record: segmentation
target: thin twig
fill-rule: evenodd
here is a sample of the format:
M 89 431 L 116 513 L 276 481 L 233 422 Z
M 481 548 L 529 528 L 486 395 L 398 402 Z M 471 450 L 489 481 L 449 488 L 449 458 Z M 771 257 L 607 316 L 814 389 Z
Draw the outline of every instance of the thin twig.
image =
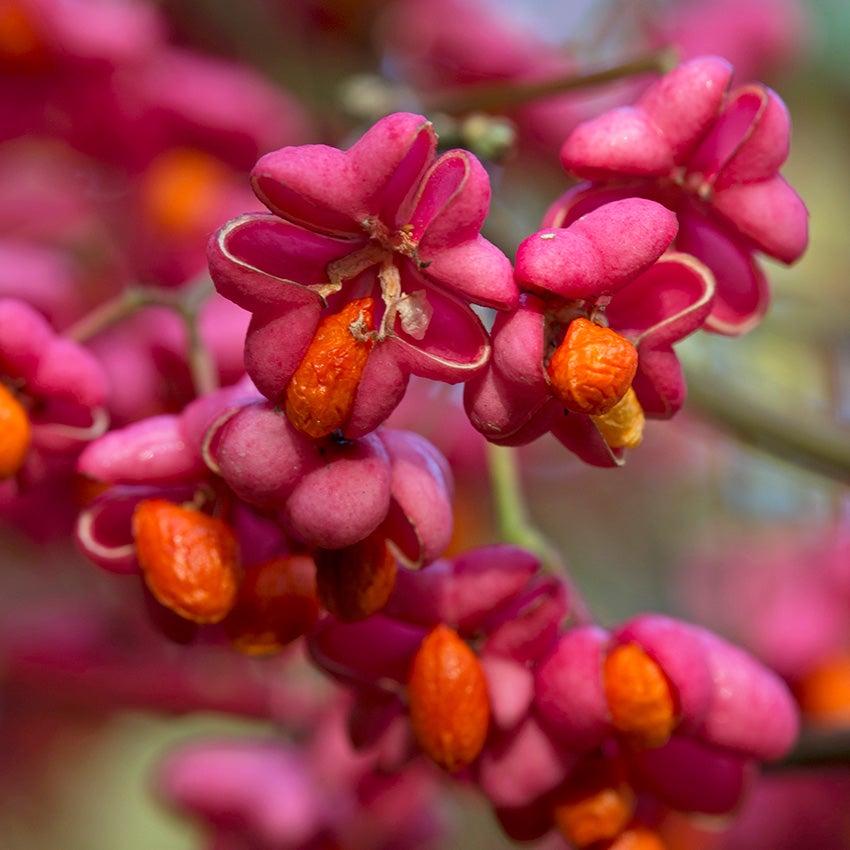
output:
M 152 303 L 149 291 L 142 287 L 129 287 L 115 296 L 103 302 L 83 317 L 64 332 L 64 336 L 79 343 L 84 343 L 116 324 L 133 315 L 139 310 Z
M 468 85 L 457 89 L 423 96 L 422 101 L 425 112 L 439 111 L 454 114 L 472 111 L 510 107 L 552 95 L 582 90 L 644 73 L 666 73 L 676 66 L 679 56 L 671 47 L 659 51 L 619 65 L 581 74 L 572 74 L 541 80 L 507 80 Z
M 767 772 L 775 773 L 792 769 L 801 768 L 850 767 L 850 727 L 830 729 L 803 728 L 795 748 L 784 758 L 778 761 L 765 764 L 762 768 Z
M 781 409 L 758 400 L 715 373 L 688 370 L 688 388 L 687 409 L 710 421 L 742 442 L 807 470 L 845 484 L 850 482 L 850 431 L 830 422 L 816 412 L 806 413 L 806 405 L 785 397 Z
M 201 396 L 218 388 L 219 383 L 217 369 L 213 356 L 201 336 L 199 326 L 200 311 L 207 300 L 213 293 L 213 285 L 208 274 L 204 273 L 176 290 L 170 290 L 140 286 L 129 287 L 93 310 L 66 331 L 65 336 L 83 344 L 113 326 L 129 318 L 141 310 L 150 307 L 163 307 L 174 311 L 181 319 L 186 329 L 187 339 L 187 360 L 196 395 Z

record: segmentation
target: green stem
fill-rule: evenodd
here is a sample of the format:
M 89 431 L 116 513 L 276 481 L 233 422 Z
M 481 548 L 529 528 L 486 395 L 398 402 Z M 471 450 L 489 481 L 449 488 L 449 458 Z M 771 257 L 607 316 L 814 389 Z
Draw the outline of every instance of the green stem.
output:
M 198 321 L 201 308 L 213 291 L 212 282 L 207 274 L 203 274 L 178 290 L 166 290 L 137 286 L 132 286 L 95 308 L 65 332 L 67 338 L 83 343 L 133 315 L 140 310 L 150 307 L 163 307 L 175 311 L 184 323 L 187 335 L 187 360 L 196 394 L 200 396 L 217 389 L 219 385 L 216 365 L 210 351 L 201 338 Z
M 479 110 L 488 110 L 510 107 L 544 97 L 587 88 L 612 82 L 643 73 L 665 73 L 675 67 L 679 58 L 675 50 L 666 48 L 638 59 L 615 66 L 583 74 L 573 74 L 542 80 L 523 81 L 509 80 L 468 85 L 456 90 L 446 91 L 423 97 L 423 107 L 426 112 L 439 111 L 454 114 Z
M 547 563 L 555 554 L 550 543 L 531 523 L 522 493 L 522 487 L 516 450 L 510 447 L 504 447 L 487 443 L 487 454 L 498 527 L 503 540 L 519 545 L 536 553 Z
M 129 287 L 114 297 L 100 304 L 64 332 L 62 336 L 80 343 L 85 343 L 105 330 L 131 316 L 144 307 L 149 306 L 152 302 L 150 291 L 142 287 Z
M 487 455 L 497 522 L 501 538 L 506 542 L 515 544 L 539 556 L 545 570 L 559 575 L 567 584 L 570 594 L 570 609 L 573 620 L 578 623 L 590 623 L 593 619 L 583 598 L 574 585 L 566 565 L 558 550 L 546 536 L 536 528 L 529 516 L 522 486 L 517 452 L 515 448 L 499 446 L 487 442 Z
M 218 370 L 215 361 L 209 348 L 204 342 L 200 334 L 197 312 L 180 311 L 186 327 L 188 352 L 187 353 L 188 364 L 196 396 L 205 395 L 219 388 Z

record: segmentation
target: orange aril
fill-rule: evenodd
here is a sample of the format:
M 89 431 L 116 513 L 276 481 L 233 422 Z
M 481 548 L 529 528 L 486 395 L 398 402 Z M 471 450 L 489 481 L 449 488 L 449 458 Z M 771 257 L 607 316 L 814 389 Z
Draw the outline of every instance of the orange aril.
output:
M 0 382 L 0 481 L 4 481 L 14 476 L 22 466 L 31 442 L 31 425 L 25 409 L 13 393 Z
M 339 620 L 346 622 L 353 622 L 364 619 L 382 609 L 388 601 L 394 587 L 397 570 L 396 560 L 389 548 L 384 537 L 379 534 L 373 534 L 358 543 L 339 549 L 317 549 L 314 554 L 316 569 L 316 583 L 319 599 L 325 609 Z
M 613 726 L 633 745 L 641 747 L 659 747 L 668 740 L 678 721 L 676 700 L 670 683 L 658 664 L 638 644 L 630 643 L 618 646 L 608 653 L 604 663 L 603 674 L 604 687 Z
M 224 629 L 232 645 L 241 652 L 250 655 L 267 655 L 281 651 L 284 647 L 312 629 L 319 615 L 315 578 L 315 564 L 309 556 L 301 554 L 291 554 L 270 559 L 246 568 L 239 589 L 235 604 L 223 622 Z
M 49 63 L 48 50 L 36 23 L 23 4 L 12 0 L 0 0 L 0 65 L 5 64 L 13 69 L 38 71 Z
M 573 320 L 568 326 L 563 340 L 552 356 L 547 367 L 547 373 L 553 393 L 569 411 L 589 415 L 603 415 L 617 404 L 629 388 L 637 370 L 638 355 L 635 345 L 615 331 L 582 317 Z
M 459 770 L 473 762 L 483 748 L 489 727 L 490 707 L 486 678 L 477 656 L 455 631 L 443 623 L 432 629 L 423 640 L 411 664 L 408 681 L 408 704 L 412 729 L 419 746 L 437 765 L 450 772 Z
M 234 530 L 222 520 L 163 499 L 150 499 L 139 502 L 133 514 L 132 527 L 137 556 L 146 584 L 158 602 L 183 617 L 197 623 L 213 623 L 221 621 L 235 605 L 240 577 L 238 544 Z
M 210 212 L 220 205 L 220 200 L 229 182 L 230 172 L 222 162 L 206 152 L 190 148 L 175 148 L 164 152 L 151 162 L 142 177 L 141 189 L 143 206 L 149 218 L 159 231 L 173 238 L 194 237 L 210 228 Z
M 821 724 L 844 725 L 850 723 L 850 650 L 827 658 L 814 668 L 801 680 L 796 689 L 797 698 L 801 709 L 806 718 Z
M 561 834 L 576 848 L 585 848 L 602 841 L 610 841 L 619 837 L 631 820 L 635 809 L 635 795 L 629 784 L 612 782 L 608 783 L 593 783 L 584 788 L 580 786 L 573 789 L 554 806 L 554 820 Z
M 348 302 L 340 312 L 325 316 L 319 323 L 313 338 L 285 390 L 284 401 L 286 415 L 297 430 L 312 438 L 324 437 L 341 428 L 350 417 L 361 378 L 374 341 L 370 333 L 374 319 L 374 301 L 370 296 Z

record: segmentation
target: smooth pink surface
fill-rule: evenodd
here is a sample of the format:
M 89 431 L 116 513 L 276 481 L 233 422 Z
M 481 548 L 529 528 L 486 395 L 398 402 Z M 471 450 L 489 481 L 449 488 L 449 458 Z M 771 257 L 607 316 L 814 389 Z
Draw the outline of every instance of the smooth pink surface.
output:
M 677 213 L 681 229 L 675 247 L 693 253 L 711 269 L 717 281 L 717 298 L 705 328 L 722 334 L 741 334 L 756 324 L 766 311 L 767 295 L 764 279 L 751 256 L 757 250 L 788 264 L 800 258 L 808 242 L 808 211 L 800 198 L 778 173 L 789 153 L 790 123 L 785 105 L 775 92 L 756 82 L 730 89 L 732 67 L 719 57 L 703 56 L 684 63 L 652 85 L 633 107 L 613 111 L 578 126 L 565 141 L 561 152 L 563 166 L 572 174 L 590 182 L 571 189 L 547 214 L 546 221 L 563 225 L 594 206 L 592 196 L 598 192 L 597 204 L 627 194 L 656 199 Z M 694 230 L 711 228 L 716 250 L 693 238 Z M 734 263 L 729 259 L 736 251 L 740 256 Z
M 609 640 L 609 633 L 598 626 L 582 626 L 569 629 L 562 634 L 553 650 L 540 663 L 536 672 L 536 687 L 535 708 L 546 728 L 563 746 L 576 751 L 585 751 L 595 748 L 610 731 L 607 701 L 602 683 L 602 667 Z

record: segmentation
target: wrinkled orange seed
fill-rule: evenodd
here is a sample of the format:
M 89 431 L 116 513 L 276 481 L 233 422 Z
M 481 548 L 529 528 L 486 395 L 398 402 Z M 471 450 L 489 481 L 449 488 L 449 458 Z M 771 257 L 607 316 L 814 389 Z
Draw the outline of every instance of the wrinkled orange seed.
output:
M 570 322 L 563 340 L 552 356 L 547 367 L 547 373 L 554 394 L 568 411 L 590 415 L 604 414 L 617 404 L 630 386 L 637 370 L 638 357 L 636 348 L 630 341 L 612 329 L 598 325 L 588 319 L 581 317 Z
M 29 419 L 24 408 L 12 392 L 0 382 L 0 481 L 7 480 L 16 474 L 22 466 L 31 442 L 31 428 Z
M 284 409 L 293 427 L 311 438 L 321 438 L 344 426 L 351 414 L 357 390 L 373 344 L 373 339 L 362 335 L 372 330 L 374 322 L 374 300 L 370 297 L 350 301 L 340 312 L 326 316 L 320 321 L 313 337 L 299 365 L 294 372 L 284 393 Z
M 433 628 L 423 640 L 411 664 L 408 682 L 408 703 L 412 730 L 421 750 L 437 764 L 449 772 L 457 771 L 473 762 L 483 748 L 489 727 L 490 707 L 486 678 L 476 655 L 454 630 L 442 624 Z
M 669 681 L 657 663 L 638 644 L 630 643 L 618 646 L 609 652 L 605 660 L 603 673 L 604 687 L 612 723 L 633 745 L 644 747 L 657 747 L 667 742 L 678 721 L 676 699 Z
M 214 623 L 223 620 L 235 604 L 240 576 L 238 544 L 234 531 L 222 520 L 162 499 L 151 499 L 140 502 L 134 511 L 132 527 L 138 561 L 147 585 L 154 597 L 163 605 L 183 617 L 197 623 Z
M 232 645 L 238 650 L 248 655 L 269 655 L 280 651 L 287 645 L 312 629 L 319 615 L 319 606 L 316 592 L 315 563 L 308 555 L 293 554 L 274 558 L 246 568 L 238 592 L 235 604 L 223 622 L 223 627 Z
M 364 619 L 381 610 L 387 603 L 394 587 L 397 570 L 396 560 L 381 534 L 373 534 L 351 546 L 333 550 L 317 549 L 314 554 L 316 569 L 316 583 L 319 599 L 325 609 L 340 621 L 353 622 Z
M 620 401 L 606 413 L 591 417 L 608 445 L 613 449 L 622 448 L 634 449 L 638 447 L 642 441 L 645 422 L 644 413 L 633 387 L 629 387 Z

